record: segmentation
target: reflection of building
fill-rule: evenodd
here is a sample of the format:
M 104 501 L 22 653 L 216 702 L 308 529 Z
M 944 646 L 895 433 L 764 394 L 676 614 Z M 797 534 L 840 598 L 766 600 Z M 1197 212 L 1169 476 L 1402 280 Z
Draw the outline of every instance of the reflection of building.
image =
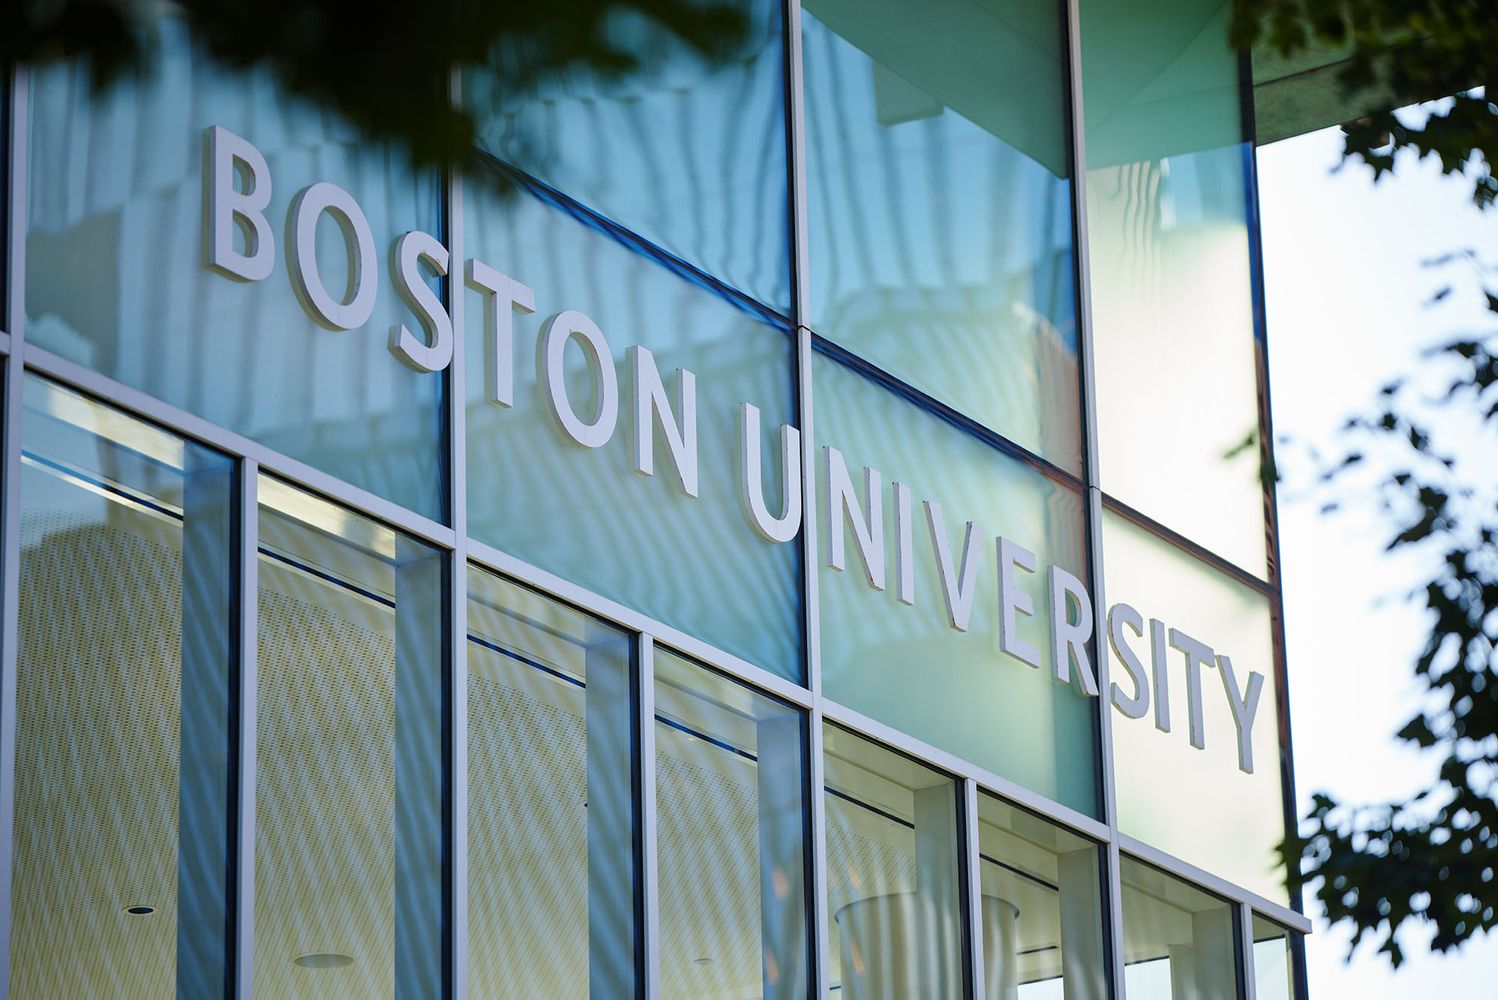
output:
M 1292 956 L 1306 923 L 1275 855 L 1290 790 L 1272 496 L 1260 474 L 1267 423 L 1249 133 L 1220 3 L 1023 2 L 745 2 L 755 27 L 743 52 L 712 66 L 654 38 L 646 71 L 619 82 L 570 75 L 535 95 L 494 97 L 495 80 L 466 79 L 494 176 L 418 177 L 259 77 L 219 72 L 165 21 L 157 75 L 95 97 L 77 66 L 27 68 L 8 89 L 12 228 L 4 328 L 4 621 L 0 678 L 0 854 L 5 996 L 576 997 L 1286 998 L 1300 996 Z M 376 256 L 374 307 L 363 326 L 332 331 L 294 291 L 289 269 L 310 267 L 328 290 L 348 286 L 357 221 L 318 217 L 305 257 L 286 250 L 300 190 L 332 183 L 357 203 Z M 389 254 L 409 230 L 446 239 L 453 281 L 426 274 L 454 325 L 455 361 L 436 373 L 402 366 L 386 347 L 391 325 L 422 325 Z M 274 179 L 267 203 L 240 211 L 236 253 L 274 252 L 268 277 L 235 281 L 204 265 L 204 214 Z M 264 156 L 210 198 L 202 143 L 216 125 Z M 457 278 L 473 260 L 513 279 L 494 297 Z M 569 439 L 561 409 L 608 432 L 596 449 Z M 674 473 L 693 439 L 701 489 L 689 497 Z M 247 212 L 263 212 L 272 248 L 248 239 Z M 744 439 L 744 403 L 758 410 L 761 440 Z M 594 325 L 603 348 L 595 368 L 580 348 Z M 566 337 L 556 370 L 537 343 Z M 777 542 L 766 517 L 800 527 Z

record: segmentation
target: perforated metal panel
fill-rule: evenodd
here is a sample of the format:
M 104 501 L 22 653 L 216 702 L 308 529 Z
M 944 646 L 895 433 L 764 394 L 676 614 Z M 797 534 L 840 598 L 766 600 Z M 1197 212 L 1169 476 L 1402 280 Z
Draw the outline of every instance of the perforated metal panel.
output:
M 157 998 L 175 996 L 181 550 L 173 528 L 135 511 L 112 509 L 109 524 L 90 523 L 87 517 L 43 510 L 23 519 L 20 626 L 11 997 L 19 1000 L 83 997 Z M 126 906 L 154 906 L 152 915 L 132 916 Z
M 255 995 L 267 998 L 373 998 L 393 996 L 395 949 L 395 653 L 393 612 L 336 585 L 287 569 L 262 557 L 260 568 L 256 828 Z M 309 968 L 294 964 L 298 956 L 330 953 L 349 956 L 353 962 L 337 967 Z

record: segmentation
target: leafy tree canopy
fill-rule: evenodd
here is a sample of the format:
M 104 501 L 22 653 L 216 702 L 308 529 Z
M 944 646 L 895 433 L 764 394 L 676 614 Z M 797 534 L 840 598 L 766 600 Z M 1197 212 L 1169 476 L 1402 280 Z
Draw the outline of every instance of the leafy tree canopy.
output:
M 1346 57 L 1334 72 L 1349 98 L 1373 92 L 1393 96 L 1391 106 L 1345 124 L 1345 156 L 1366 162 L 1378 178 L 1394 169 L 1396 155 L 1402 148 L 1437 157 L 1445 173 L 1466 173 L 1473 181 L 1475 202 L 1486 208 L 1498 195 L 1492 165 L 1498 161 L 1498 109 L 1484 94 L 1498 95 L 1498 66 L 1498 9 L 1491 0 L 1235 0 L 1231 31 L 1232 43 L 1245 50 L 1264 45 L 1288 57 L 1316 48 L 1343 50 Z M 1396 114 L 1395 107 L 1447 97 L 1450 105 L 1439 109 L 1418 125 Z
M 1434 407 L 1467 420 L 1471 450 L 1490 449 L 1498 436 L 1498 331 L 1491 327 L 1454 338 L 1432 352 L 1422 369 L 1384 386 L 1373 409 L 1347 422 L 1349 448 L 1322 476 L 1346 484 L 1377 454 L 1376 496 L 1393 523 L 1387 551 L 1420 550 L 1435 569 L 1411 594 L 1427 611 L 1428 632 L 1413 669 L 1424 695 L 1396 738 L 1430 755 L 1439 764 L 1434 782 L 1406 800 L 1349 805 L 1318 791 L 1299 831 L 1281 847 L 1292 871 L 1299 867 L 1331 921 L 1353 926 L 1353 947 L 1369 935 L 1395 967 L 1404 959 L 1398 933 L 1407 923 L 1434 928 L 1431 947 L 1442 952 L 1498 925 L 1498 651 L 1498 520 L 1493 469 L 1462 464 L 1460 450 L 1443 444 L 1428 422 Z M 1344 157 L 1366 162 L 1378 178 L 1393 170 L 1400 150 L 1437 158 L 1444 172 L 1469 178 L 1476 205 L 1488 209 L 1498 195 L 1492 168 L 1498 148 L 1498 104 L 1498 72 L 1498 8 L 1489 0 L 1236 0 L 1232 36 L 1239 46 L 1269 45 L 1285 56 L 1332 45 L 1346 52 L 1337 76 L 1349 101 L 1374 89 L 1402 104 L 1435 100 L 1418 115 L 1381 110 L 1344 125 Z M 1490 320 L 1498 319 L 1493 269 L 1471 250 L 1456 252 L 1433 264 L 1469 263 L 1486 292 Z
M 477 132 L 474 114 L 447 101 L 448 82 L 454 69 L 483 69 L 509 93 L 528 94 L 551 79 L 578 68 L 604 78 L 625 75 L 643 65 L 648 46 L 665 37 L 714 60 L 727 56 L 747 35 L 747 23 L 741 6 L 729 0 L 420 0 L 23 0 L 0 3 L 0 63 L 39 62 L 63 57 L 86 60 L 96 90 L 149 67 L 155 20 L 165 11 L 180 17 L 206 54 L 226 68 L 267 70 L 286 92 L 339 113 L 369 138 L 406 150 L 415 165 L 451 165 L 468 158 Z M 617 30 L 633 21 L 652 31 Z

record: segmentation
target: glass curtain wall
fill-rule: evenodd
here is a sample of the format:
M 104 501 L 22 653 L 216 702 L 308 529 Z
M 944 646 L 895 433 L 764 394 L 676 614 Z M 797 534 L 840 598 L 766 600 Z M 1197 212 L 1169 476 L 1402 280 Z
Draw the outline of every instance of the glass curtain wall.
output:
M 606 28 L 645 68 L 612 80 L 570 72 L 544 92 L 496 93 L 491 80 L 465 78 L 464 99 L 483 108 L 484 176 L 464 182 L 463 245 L 504 287 L 445 283 L 464 311 L 467 497 L 473 539 L 642 613 L 796 684 L 817 640 L 827 699 L 899 731 L 1083 814 L 1098 816 L 1096 701 L 1053 677 L 1045 565 L 1087 580 L 1071 185 L 1087 184 L 1107 594 L 1217 647 L 1194 685 L 1177 658 L 1165 670 L 1176 727 L 1117 719 L 1113 746 L 1121 830 L 1275 901 L 1289 900 L 1271 849 L 1284 831 L 1272 596 L 1112 512 L 1127 505 L 1260 578 L 1267 568 L 1251 250 L 1252 196 L 1235 58 L 1220 45 L 1225 2 L 1082 0 L 1087 177 L 1069 176 L 1066 36 L 1060 3 L 804 0 L 808 313 L 794 312 L 783 9 L 773 0 L 744 0 L 750 35 L 716 68 L 633 21 Z M 640 678 L 637 634 L 474 566 L 455 595 L 450 552 L 265 474 L 255 510 L 238 512 L 235 459 L 30 374 L 24 377 L 10 996 L 215 995 L 232 991 L 235 850 L 254 857 L 254 988 L 266 996 L 433 997 L 449 992 L 450 816 L 465 809 L 469 996 L 635 996 L 646 984 L 644 808 L 654 809 L 662 995 L 804 997 L 814 977 L 808 806 L 824 796 L 829 983 L 844 997 L 1103 998 L 1107 989 L 1099 846 L 990 795 L 964 817 L 959 780 L 663 648 Z M 60 62 L 31 73 L 25 334 L 41 367 L 53 355 L 212 422 L 330 476 L 323 488 L 345 497 L 366 490 L 423 519 L 446 517 L 445 375 L 405 369 L 383 345 L 389 326 L 412 319 L 383 272 L 365 324 L 323 330 L 293 288 L 284 231 L 297 191 L 327 180 L 359 202 L 381 260 L 404 231 L 444 232 L 441 184 L 254 75 L 221 71 L 164 15 L 152 72 L 94 95 L 81 68 Z M 1233 996 L 1233 905 L 1125 858 L 1123 942 L 1131 1000 Z M 778 442 L 799 417 L 796 322 L 812 330 L 819 480 L 837 448 L 851 474 L 841 547 L 858 549 L 858 506 L 884 538 L 879 574 L 830 570 L 830 507 L 808 485 L 800 516 L 821 518 L 820 552 L 757 536 L 738 506 L 744 463 L 757 446 L 767 509 L 789 509 L 801 468 Z M 268 278 L 233 282 L 203 264 L 204 155 L 213 125 L 254 144 L 276 182 L 266 213 L 276 252 Z M 258 525 L 255 698 L 254 837 L 235 845 L 237 517 Z M 593 317 L 611 345 L 594 361 L 564 340 L 562 393 L 601 417 L 607 368 L 620 418 L 599 448 L 573 448 L 547 413 L 534 347 L 559 312 Z M 652 357 L 672 402 L 694 372 L 701 390 L 700 490 L 679 481 L 665 411 L 643 421 L 656 475 L 637 475 L 641 357 Z M 1001 654 L 994 535 L 1036 549 L 1035 612 L 1012 629 L 1039 650 L 1034 668 Z M 1260 998 L 1293 997 L 1287 931 L 1256 919 L 1251 960 Z M 316 223 L 312 267 L 354 295 L 349 223 Z M 1246 739 L 1217 653 L 1264 684 Z M 810 727 L 823 727 L 825 788 L 808 787 Z M 802 587 L 818 587 L 820 637 L 803 635 Z M 452 801 L 452 742 L 466 750 L 467 798 Z M 740 455 L 744 401 L 758 407 L 760 440 Z M 966 983 L 968 934 L 985 957 L 983 983 Z M 978 871 L 966 873 L 962 830 L 977 824 Z M 466 601 L 467 636 L 447 634 L 456 600 Z M 256 167 L 238 161 L 231 186 L 247 195 Z M 233 251 L 253 256 L 259 238 L 236 226 Z M 651 740 L 655 801 L 641 794 Z M 642 689 L 656 709 L 641 733 Z M 1207 696 L 1194 720 L 1179 699 Z
M 1134 718 L 1115 712 L 1112 729 L 1119 829 L 1272 900 L 1288 904 L 1290 896 L 1277 846 L 1285 836 L 1282 748 L 1270 598 L 1118 515 L 1105 511 L 1102 534 L 1108 601 L 1127 602 L 1140 613 L 1140 634 L 1118 621 L 1109 633 L 1114 681 L 1132 695 L 1129 669 L 1119 659 L 1120 648 L 1135 656 L 1144 690 Z
M 1252 921 L 1253 959 L 1253 976 L 1255 984 L 1255 1000 L 1297 1000 L 1294 971 L 1294 958 L 1289 932 L 1284 928 L 1255 914 Z
M 991 795 L 978 795 L 979 862 L 984 982 L 977 994 L 983 1000 L 1104 1000 L 1108 997 L 1101 897 L 1102 875 L 1100 846 Z
M 606 16 L 597 28 L 600 42 L 637 61 L 634 67 L 598 73 L 579 60 L 534 87 L 518 87 L 487 73 L 465 72 L 462 95 L 478 119 L 478 146 L 484 152 L 556 190 L 671 258 L 680 260 L 786 317 L 791 315 L 791 263 L 786 159 L 783 18 L 780 0 L 728 0 L 745 21 L 745 34 L 731 46 L 707 19 L 695 26 L 680 18 L 672 27 L 688 37 L 675 38 L 645 17 Z M 538 61 L 556 60 L 555 40 L 512 38 L 507 65 L 515 79 Z
M 1225 0 L 1080 0 L 1080 25 L 1087 170 L 1086 191 L 1100 485 L 1105 492 L 1262 578 L 1267 566 L 1264 464 L 1259 418 L 1260 364 L 1250 226 L 1252 150 L 1242 123 L 1238 53 L 1227 42 L 1230 3 Z
M 800 711 L 657 647 L 655 651 L 655 762 L 660 976 L 662 998 L 759 997 L 768 1000 L 805 1000 L 810 988 L 809 880 L 806 841 L 805 715 Z
M 1121 858 L 1123 940 L 1126 994 L 1130 1000 L 1234 1000 L 1238 997 L 1234 916 L 1231 904 L 1131 858 Z
M 633 241 L 617 239 L 590 222 L 528 191 L 496 192 L 492 178 L 475 180 L 465 191 L 465 252 L 527 287 L 532 311 L 512 310 L 508 294 L 495 301 L 471 288 L 466 293 L 466 437 L 470 533 L 474 538 L 643 612 L 781 676 L 801 680 L 800 551 L 794 542 L 768 543 L 746 521 L 739 498 L 741 401 L 759 408 L 759 453 L 766 506 L 778 515 L 787 505 L 779 428 L 796 424 L 793 373 L 794 342 L 786 323 L 665 264 Z M 554 420 L 537 354 L 554 317 L 579 325 L 578 313 L 596 325 L 601 350 L 595 367 L 578 334 L 561 346 L 566 395 L 582 418 L 607 428 L 598 447 L 579 447 Z M 647 356 L 673 403 L 658 415 L 636 409 L 649 390 L 633 366 Z M 683 487 L 664 428 L 668 423 L 699 470 L 693 496 Z M 637 474 L 636 430 L 644 429 L 653 475 Z M 695 435 L 687 444 L 685 386 L 691 377 Z M 503 402 L 491 374 L 497 366 L 511 373 Z M 788 474 L 799 489 L 794 458 Z M 606 405 L 602 386 L 613 387 Z
M 892 0 L 804 0 L 802 15 L 806 121 L 807 226 L 810 314 L 805 321 L 813 330 L 1070 472 L 1080 471 L 1074 271 L 1062 5 L 1050 0 L 945 0 L 915 4 Z
M 256 755 L 254 990 L 258 996 L 416 1000 L 439 996 L 444 988 L 447 772 L 443 735 L 445 710 L 444 601 L 446 555 L 431 547 L 340 506 L 265 476 L 259 480 L 259 572 Z
M 533 591 L 470 566 L 467 597 L 468 985 L 470 997 L 628 997 L 636 995 L 643 952 L 640 938 L 639 823 L 635 814 L 637 734 L 633 681 L 634 641 L 632 636 Z
M 393 242 L 408 230 L 443 233 L 439 177 L 433 172 L 414 175 L 400 153 L 368 144 L 353 126 L 282 91 L 266 71 L 227 71 L 192 42 L 186 23 L 165 5 L 152 5 L 166 12 L 145 29 L 153 53 L 143 74 L 127 74 L 107 92 L 95 93 L 86 65 L 63 61 L 38 66 L 31 75 L 25 301 L 28 342 L 241 434 L 435 520 L 444 517 L 442 375 L 406 368 L 386 347 L 392 324 L 415 324 L 387 266 Z M 350 329 L 327 329 L 299 299 L 289 221 L 300 192 L 317 183 L 335 184 L 352 199 L 373 253 L 358 251 L 351 219 L 329 210 L 313 218 L 313 273 L 362 313 Z M 235 156 L 223 181 L 250 201 L 265 195 L 259 236 L 244 220 L 230 228 L 234 253 L 253 256 L 263 271 L 254 281 L 227 276 L 206 263 L 205 218 L 216 167 L 209 154 L 216 126 L 254 148 Z
M 1096 814 L 1096 704 L 1066 664 L 1069 683 L 1057 683 L 1052 628 L 1056 615 L 1047 593 L 1047 564 L 1054 564 L 1079 578 L 1086 578 L 1082 495 L 1073 486 L 973 436 L 883 384 L 819 352 L 812 357 L 816 402 L 818 490 L 827 492 L 834 453 L 845 466 L 854 494 L 845 513 L 838 497 L 822 497 L 818 506 L 820 627 L 824 691 L 831 699 L 1089 815 Z M 1007 652 L 1000 604 L 1001 582 L 995 539 L 1002 535 L 1035 554 L 1034 572 L 1011 571 L 1016 586 L 1032 596 L 1034 615 L 1013 614 L 1013 636 L 1035 648 L 1033 665 Z M 882 582 L 877 588 L 861 565 L 860 518 L 877 539 L 870 568 Z M 844 569 L 830 566 L 837 543 L 843 544 Z M 842 540 L 834 537 L 830 515 L 836 513 Z M 876 479 L 865 479 L 864 467 L 878 470 Z
M 235 474 L 232 460 L 42 379 L 28 376 L 24 384 L 20 536 L 20 585 L 16 696 L 15 818 L 8 995 L 16 1000 L 98 996 L 207 998 L 228 995 L 234 848 L 230 822 L 237 671 L 233 645 Z
M 827 893 L 829 922 L 828 983 L 849 1000 L 896 1000 L 907 997 L 958 1000 L 965 995 L 963 864 L 960 854 L 960 787 L 952 778 L 840 728 L 824 726 Z

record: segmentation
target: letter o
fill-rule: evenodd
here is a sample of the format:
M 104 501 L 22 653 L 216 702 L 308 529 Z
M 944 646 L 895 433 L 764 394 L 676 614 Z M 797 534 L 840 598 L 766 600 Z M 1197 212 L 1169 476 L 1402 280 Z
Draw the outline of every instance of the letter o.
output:
M 618 413 L 618 392 L 617 375 L 609 345 L 596 324 L 584 313 L 569 310 L 555 314 L 545 321 L 538 342 L 538 379 L 553 417 L 570 439 L 582 447 L 599 448 L 609 441 L 615 429 Z M 591 421 L 584 421 L 577 414 L 568 396 L 564 374 L 564 356 L 567 342 L 576 336 L 598 387 L 598 411 Z
M 373 236 L 366 218 L 353 197 L 341 187 L 327 182 L 319 182 L 302 189 L 294 198 L 290 207 L 288 248 L 291 280 L 297 297 L 319 323 L 333 330 L 354 329 L 367 323 L 373 313 L 378 283 L 378 271 Z M 339 225 L 349 257 L 351 284 L 349 300 L 345 302 L 329 294 L 318 270 L 316 254 L 316 232 L 318 221 L 324 212 L 332 213 Z

